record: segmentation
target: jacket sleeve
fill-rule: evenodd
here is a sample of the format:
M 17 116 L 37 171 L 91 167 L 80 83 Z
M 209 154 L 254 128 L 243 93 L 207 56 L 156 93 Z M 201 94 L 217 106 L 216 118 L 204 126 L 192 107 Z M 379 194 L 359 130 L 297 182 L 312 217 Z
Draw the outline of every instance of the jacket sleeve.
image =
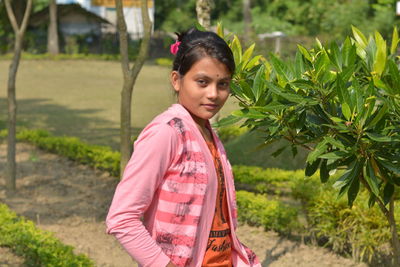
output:
M 135 143 L 135 150 L 124 171 L 123 177 L 117 187 L 106 219 L 107 233 L 114 235 L 130 255 L 133 258 L 142 266 L 156 267 L 166 266 L 171 259 L 163 253 L 161 249 L 152 238 L 140 219 L 151 203 L 154 195 L 174 157 L 177 150 L 178 141 L 176 133 L 170 125 L 166 124 L 149 125 L 145 128 Z

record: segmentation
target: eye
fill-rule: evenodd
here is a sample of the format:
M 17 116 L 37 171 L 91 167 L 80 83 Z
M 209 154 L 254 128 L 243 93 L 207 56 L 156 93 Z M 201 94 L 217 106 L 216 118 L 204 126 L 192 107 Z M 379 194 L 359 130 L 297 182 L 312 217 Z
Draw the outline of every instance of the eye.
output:
M 225 81 L 221 81 L 223 82 L 219 82 L 219 84 L 218 84 L 220 88 L 224 89 L 228 89 L 230 85 L 230 83 Z
M 206 86 L 207 85 L 207 81 L 202 79 L 198 79 L 200 80 L 197 80 L 197 83 L 201 86 Z

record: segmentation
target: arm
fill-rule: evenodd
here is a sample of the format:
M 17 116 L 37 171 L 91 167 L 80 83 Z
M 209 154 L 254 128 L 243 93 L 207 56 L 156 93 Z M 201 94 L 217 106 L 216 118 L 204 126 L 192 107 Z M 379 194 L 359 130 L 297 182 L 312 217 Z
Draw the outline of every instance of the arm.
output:
M 116 189 L 112 203 L 106 220 L 107 228 L 107 232 L 114 235 L 130 255 L 142 266 L 167 266 L 170 260 L 152 238 L 140 219 L 151 203 L 154 195 L 163 178 L 166 171 L 171 163 L 176 152 L 177 141 L 175 131 L 167 124 L 149 125 L 141 134 L 138 140 L 135 144 L 135 150 L 125 169 L 122 179 Z

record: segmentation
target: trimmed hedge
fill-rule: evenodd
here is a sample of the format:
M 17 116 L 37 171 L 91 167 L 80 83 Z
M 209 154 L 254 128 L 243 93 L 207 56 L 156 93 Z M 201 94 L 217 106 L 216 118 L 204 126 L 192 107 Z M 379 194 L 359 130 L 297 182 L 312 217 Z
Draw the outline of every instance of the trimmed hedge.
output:
M 222 142 L 225 143 L 226 143 L 240 136 L 249 131 L 250 130 L 246 127 L 240 127 L 236 125 L 233 125 L 229 126 L 221 127 L 217 128 L 218 135 Z
M 34 130 L 22 129 L 17 132 L 17 140 L 26 141 L 35 145 L 42 149 L 59 154 L 77 162 L 89 165 L 96 168 L 107 171 L 112 175 L 119 176 L 120 164 L 120 152 L 112 151 L 110 147 L 87 144 L 75 137 L 59 137 L 53 136 L 46 131 L 42 130 Z M 7 130 L 0 131 L 0 137 L 7 137 Z
M 280 190 L 286 190 L 290 189 L 291 185 L 294 181 L 307 179 L 309 178 L 305 178 L 304 170 L 291 171 L 279 169 L 271 168 L 264 169 L 260 167 L 254 166 L 234 165 L 232 167 L 235 179 L 235 184 L 238 189 L 242 189 L 253 192 L 258 193 L 268 193 L 281 194 Z
M 94 266 L 94 264 L 89 258 L 82 254 L 75 255 L 73 252 L 73 247 L 63 244 L 49 232 L 36 228 L 33 222 L 15 214 L 5 204 L 0 204 L 0 246 L 4 246 L 8 247 L 17 255 L 24 257 L 26 266 L 28 266 L 77 267 L 83 266 L 86 267 Z
M 44 54 L 35 54 L 23 52 L 20 57 L 24 60 L 106 60 L 119 61 L 120 59 L 120 55 L 118 54 L 112 55 L 114 54 L 83 54 L 79 53 L 73 54 L 65 54 L 51 55 L 46 53 Z M 0 60 L 11 60 L 13 56 L 14 55 L 10 53 L 8 54 L 0 55 Z
M 237 191 L 236 195 L 238 208 L 240 211 L 238 215 L 238 221 L 245 222 L 250 225 L 261 226 L 266 230 L 273 230 L 279 233 L 286 234 L 298 229 L 300 226 L 297 219 L 298 213 L 298 209 L 288 206 L 277 200 L 268 200 L 266 196 L 261 194 L 256 194 L 245 191 Z
M 89 145 L 73 137 L 56 137 L 43 130 L 30 130 L 24 129 L 17 132 L 17 140 L 26 141 L 36 145 L 41 148 L 67 157 L 70 159 L 110 172 L 113 176 L 119 176 L 119 171 L 120 153 L 113 151 L 108 147 Z M 239 220 L 253 225 L 262 226 L 268 230 L 272 229 L 278 232 L 285 233 L 292 231 L 295 227 L 295 223 L 297 220 L 297 210 L 283 204 L 276 200 L 269 200 L 263 195 L 257 195 L 243 191 L 237 191 L 237 204 L 241 211 L 239 215 Z M 272 169 L 272 175 L 266 175 L 268 170 L 263 170 L 259 176 L 253 175 L 259 172 L 261 168 L 241 166 L 233 166 L 233 170 L 238 177 L 239 182 L 247 182 L 255 184 L 261 181 L 266 181 L 265 177 L 269 177 L 273 181 L 285 181 L 289 180 L 292 172 Z M 6 137 L 7 131 L 0 131 L 0 137 Z M 277 178 L 272 177 L 279 173 Z

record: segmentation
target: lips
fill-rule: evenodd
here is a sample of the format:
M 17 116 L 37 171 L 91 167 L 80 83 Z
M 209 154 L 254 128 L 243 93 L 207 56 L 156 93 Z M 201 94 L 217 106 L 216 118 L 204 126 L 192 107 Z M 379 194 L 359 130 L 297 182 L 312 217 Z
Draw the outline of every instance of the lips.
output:
M 213 110 L 218 108 L 218 105 L 216 104 L 202 104 L 202 107 L 203 105 L 206 109 Z

